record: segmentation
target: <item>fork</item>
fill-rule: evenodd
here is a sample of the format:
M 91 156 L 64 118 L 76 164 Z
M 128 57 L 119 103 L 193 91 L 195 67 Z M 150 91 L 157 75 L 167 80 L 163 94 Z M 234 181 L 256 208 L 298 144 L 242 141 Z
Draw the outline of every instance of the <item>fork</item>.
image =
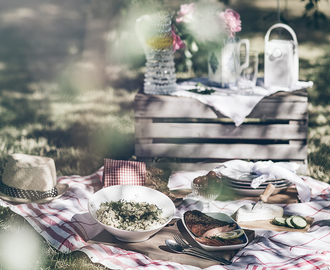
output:
M 223 263 L 228 265 L 231 264 L 231 261 L 229 261 L 223 258 L 217 256 L 211 253 L 199 248 L 195 247 L 194 247 L 188 243 L 179 235 L 174 235 L 173 237 L 176 242 L 183 248 L 189 250 L 195 251 L 196 252 L 201 253 L 209 257 L 217 260 Z

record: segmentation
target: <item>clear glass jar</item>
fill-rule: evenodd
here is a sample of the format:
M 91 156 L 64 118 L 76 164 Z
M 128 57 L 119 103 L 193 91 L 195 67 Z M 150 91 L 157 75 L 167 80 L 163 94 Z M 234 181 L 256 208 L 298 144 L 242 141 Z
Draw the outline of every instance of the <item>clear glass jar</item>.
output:
M 203 182 L 205 183 L 198 184 L 194 183 L 194 180 L 191 184 L 192 194 L 203 201 L 212 201 L 216 199 L 221 193 L 223 185 L 223 184 L 220 178 L 218 181 L 211 181 L 208 183 Z
M 146 64 L 144 84 L 144 92 L 148 94 L 169 94 L 177 90 L 173 47 L 172 43 L 173 39 L 172 37 L 171 18 L 170 13 L 166 12 L 159 12 L 152 15 L 145 15 L 139 18 L 136 23 L 136 31 L 144 48 L 146 59 Z

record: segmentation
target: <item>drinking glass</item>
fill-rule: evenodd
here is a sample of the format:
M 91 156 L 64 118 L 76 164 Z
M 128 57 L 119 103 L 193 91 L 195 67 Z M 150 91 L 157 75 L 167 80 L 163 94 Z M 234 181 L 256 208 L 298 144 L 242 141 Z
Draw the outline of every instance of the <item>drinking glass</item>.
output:
M 193 182 L 191 183 L 191 187 L 193 195 L 199 199 L 203 203 L 203 207 L 209 209 L 209 206 L 210 202 L 215 200 L 220 194 L 222 190 L 223 185 L 222 180 L 217 176 L 209 176 L 214 172 L 210 172 L 208 175 L 202 176 L 195 178 Z
M 247 67 L 241 69 L 240 72 L 237 82 L 237 86 L 238 90 L 242 90 L 253 89 L 255 88 L 257 79 L 258 71 L 258 52 L 253 50 L 251 50 L 247 53 L 249 53 L 249 62 Z M 245 51 L 241 51 L 240 54 L 240 59 L 241 63 L 245 61 L 246 53 Z

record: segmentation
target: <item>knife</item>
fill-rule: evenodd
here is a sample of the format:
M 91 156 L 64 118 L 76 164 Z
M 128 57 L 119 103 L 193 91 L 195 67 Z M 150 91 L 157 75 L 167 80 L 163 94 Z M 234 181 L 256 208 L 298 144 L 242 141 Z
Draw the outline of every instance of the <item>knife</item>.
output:
M 267 202 L 268 199 L 270 195 L 274 192 L 275 188 L 275 186 L 273 184 L 269 183 L 263 192 L 259 197 L 260 197 L 259 201 L 255 204 L 253 205 L 252 210 L 253 211 L 257 211 L 261 209 L 263 205 L 263 203 Z

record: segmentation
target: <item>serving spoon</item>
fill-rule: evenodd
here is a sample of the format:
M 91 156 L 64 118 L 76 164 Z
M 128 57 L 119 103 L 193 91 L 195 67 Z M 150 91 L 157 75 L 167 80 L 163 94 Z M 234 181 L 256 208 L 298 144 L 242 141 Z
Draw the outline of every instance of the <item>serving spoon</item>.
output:
M 166 239 L 165 242 L 168 247 L 173 251 L 177 253 L 180 253 L 195 256 L 202 258 L 219 262 L 222 264 L 228 264 L 228 262 L 231 263 L 231 262 L 213 255 L 214 254 L 207 255 L 200 252 L 196 250 L 188 249 L 186 249 L 184 248 L 175 241 L 170 239 Z

